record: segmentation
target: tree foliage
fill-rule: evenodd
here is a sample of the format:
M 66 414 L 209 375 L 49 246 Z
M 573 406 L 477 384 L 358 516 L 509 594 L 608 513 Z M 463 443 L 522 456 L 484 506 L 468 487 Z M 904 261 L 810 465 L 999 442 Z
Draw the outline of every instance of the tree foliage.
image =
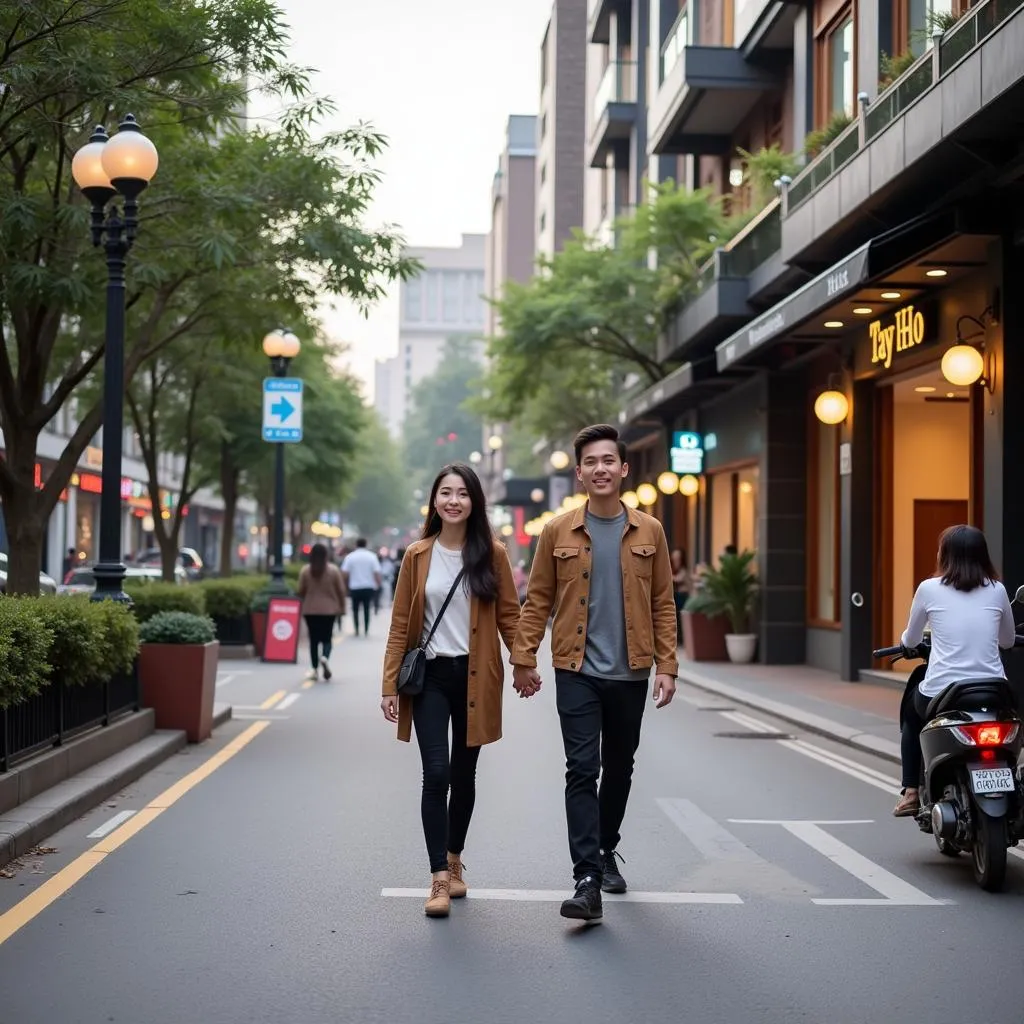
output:
M 607 419 L 615 412 L 624 389 L 633 381 L 654 384 L 670 369 L 658 354 L 658 342 L 671 309 L 699 288 L 699 269 L 727 228 L 720 205 L 707 190 L 690 193 L 670 182 L 651 187 L 650 201 L 617 224 L 614 246 L 578 232 L 556 255 L 540 257 L 537 275 L 526 284 L 507 283 L 505 295 L 496 302 L 502 332 L 489 340 L 490 364 L 483 391 L 472 407 L 492 418 L 523 424 L 542 437 L 573 433 L 581 423 Z
M 371 537 L 388 527 L 407 525 L 410 520 L 410 508 L 413 490 L 402 462 L 401 452 L 376 413 L 370 413 L 366 427 L 360 439 L 357 470 L 351 490 L 351 496 L 344 508 L 344 518 L 355 525 L 365 537 Z

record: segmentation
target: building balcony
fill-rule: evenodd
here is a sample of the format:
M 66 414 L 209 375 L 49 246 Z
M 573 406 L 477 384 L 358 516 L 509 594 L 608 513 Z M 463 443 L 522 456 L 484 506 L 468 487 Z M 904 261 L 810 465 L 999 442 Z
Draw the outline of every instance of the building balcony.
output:
M 588 164 L 593 167 L 605 167 L 609 153 L 628 157 L 629 140 L 635 125 L 637 115 L 636 90 L 638 69 L 635 61 L 610 62 L 604 73 L 593 98 L 592 117 L 592 129 L 588 152 Z
M 610 23 L 612 14 L 616 13 L 621 16 L 630 14 L 631 0 L 589 0 L 588 7 L 588 38 L 591 43 L 606 44 L 610 43 Z
M 649 148 L 652 153 L 725 154 L 731 151 L 733 135 L 766 92 L 779 91 L 783 88 L 783 76 L 775 70 L 749 63 L 741 51 L 732 47 L 691 45 L 688 14 L 684 11 L 662 49 L 661 59 L 662 83 L 652 103 L 649 119 Z
M 884 220 L 883 212 L 898 207 L 902 217 L 916 205 L 923 209 L 942 198 L 952 184 L 976 177 L 980 163 L 998 164 L 1016 143 L 1018 112 L 1024 99 L 1024 65 L 1019 56 L 1024 50 L 1024 0 L 983 0 L 942 35 L 933 37 L 933 46 L 871 103 L 863 102 L 855 121 L 795 177 L 783 198 L 783 259 L 811 264 L 827 260 L 834 249 L 843 246 L 869 214 Z
M 659 344 L 659 357 L 662 361 L 683 359 L 698 360 L 709 352 L 717 342 L 753 316 L 754 312 L 748 303 L 753 275 L 781 250 L 781 213 L 779 200 L 774 200 L 724 246 L 716 250 L 701 270 L 696 283 L 696 292 L 670 320 Z

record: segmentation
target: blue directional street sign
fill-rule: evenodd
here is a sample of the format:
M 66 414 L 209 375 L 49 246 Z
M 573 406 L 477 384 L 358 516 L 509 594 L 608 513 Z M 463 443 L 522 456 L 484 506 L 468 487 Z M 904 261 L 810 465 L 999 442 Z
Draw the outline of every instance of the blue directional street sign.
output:
M 263 380 L 263 405 L 262 436 L 264 441 L 280 443 L 294 443 L 301 442 L 303 435 L 303 380 L 296 378 L 282 378 L 272 377 Z

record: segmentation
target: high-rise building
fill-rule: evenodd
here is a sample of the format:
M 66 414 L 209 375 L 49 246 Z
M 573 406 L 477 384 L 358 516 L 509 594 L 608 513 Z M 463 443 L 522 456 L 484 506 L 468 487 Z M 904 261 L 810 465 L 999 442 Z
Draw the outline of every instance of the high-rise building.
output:
M 400 314 L 398 355 L 390 359 L 377 362 L 375 369 L 375 407 L 393 435 L 398 436 L 406 416 L 413 387 L 437 370 L 447 340 L 456 337 L 483 338 L 486 326 L 484 274 L 487 236 L 480 234 L 463 234 L 459 247 L 409 247 L 404 254 L 419 260 L 424 269 L 417 277 L 401 282 L 399 290 Z
M 537 252 L 549 255 L 560 249 L 573 230 L 583 225 L 583 193 L 586 139 L 587 0 L 555 0 L 541 46 L 540 112 L 537 132 L 535 246 Z

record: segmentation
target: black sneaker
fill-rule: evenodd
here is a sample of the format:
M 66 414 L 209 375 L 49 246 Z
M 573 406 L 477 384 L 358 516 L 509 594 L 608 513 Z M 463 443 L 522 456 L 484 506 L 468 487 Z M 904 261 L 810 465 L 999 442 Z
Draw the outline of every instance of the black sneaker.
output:
M 325 681 L 329 681 L 332 677 L 330 666 L 326 657 L 321 657 L 320 664 Z
M 624 858 L 614 850 L 610 851 L 604 851 L 602 859 L 603 873 L 601 889 L 607 893 L 620 894 L 627 892 L 627 883 L 617 866 L 616 859 L 624 863 Z
M 595 877 L 587 875 L 577 881 L 575 894 L 561 904 L 561 916 L 570 919 L 586 921 L 593 921 L 600 920 L 603 916 L 602 900 L 599 881 Z

